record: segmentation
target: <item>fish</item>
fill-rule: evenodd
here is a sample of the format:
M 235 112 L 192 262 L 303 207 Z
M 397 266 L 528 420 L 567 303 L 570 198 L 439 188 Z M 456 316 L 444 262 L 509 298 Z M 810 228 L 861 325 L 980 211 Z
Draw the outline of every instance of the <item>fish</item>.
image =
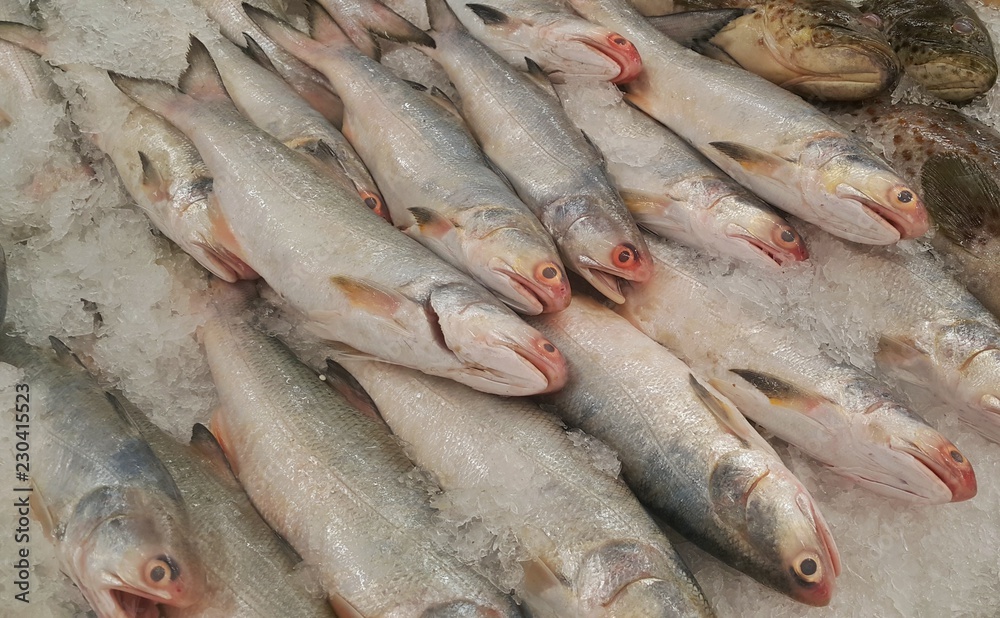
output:
M 83 96 L 72 104 L 75 120 L 94 144 L 111 158 L 127 191 L 159 230 L 214 275 L 230 282 L 240 279 L 254 279 L 259 276 L 240 259 L 228 251 L 217 239 L 231 234 L 221 220 L 212 190 L 213 179 L 195 147 L 184 135 L 161 117 L 138 105 L 116 88 L 104 70 L 81 64 L 70 64 L 60 67 Z M 48 43 L 43 33 L 32 27 L 12 22 L 0 22 L 0 39 L 21 45 L 40 56 L 47 55 Z
M 873 360 L 875 366 L 900 392 L 915 391 L 944 403 L 956 410 L 961 421 L 990 440 L 1000 443 L 1000 322 L 951 275 L 946 264 L 922 243 L 904 246 L 895 251 L 862 251 L 817 233 L 810 240 L 814 249 L 814 259 L 820 270 L 808 297 L 814 304 L 803 304 L 815 313 L 821 305 L 830 313 L 830 318 L 813 326 L 834 348 Z M 851 299 L 866 298 L 877 300 L 860 306 L 844 305 L 833 311 L 825 299 L 846 294 L 849 288 Z
M 254 294 L 253 287 L 213 283 L 211 290 L 212 314 L 202 330 L 202 340 L 221 404 L 210 424 L 236 475 L 264 519 L 298 551 L 307 564 L 315 568 L 338 616 L 512 617 L 521 615 L 512 600 L 435 543 L 437 524 L 424 487 L 404 479 L 414 467 L 382 421 L 363 414 L 319 380 L 316 373 L 300 362 L 281 342 L 248 325 L 246 312 Z
M 8 126 L 12 123 L 15 105 L 23 105 L 29 102 L 41 102 L 48 105 L 62 104 L 66 101 L 52 77 L 51 69 L 42 59 L 22 46 L 8 41 L 0 41 L 0 82 L 3 86 L 3 100 L 9 109 L 2 111 L 5 120 L 2 126 Z M 23 10 L 18 2 L 6 1 L 0 6 L 0 20 L 14 22 L 29 28 L 32 21 L 29 14 Z
M 808 259 L 808 250 L 793 226 L 770 207 L 731 179 L 671 131 L 645 114 L 624 102 L 618 89 L 598 82 L 578 82 L 554 86 L 570 118 L 599 148 L 607 164 L 608 173 L 640 228 L 661 236 L 699 249 L 711 255 L 730 257 L 768 267 L 780 266 Z
M 188 444 L 183 444 L 159 428 L 141 411 L 119 393 L 109 393 L 109 399 L 133 421 L 152 450 L 174 478 L 183 499 L 189 507 L 192 540 L 206 567 L 206 592 L 196 605 L 182 609 L 166 607 L 161 609 L 167 618 L 208 618 L 220 615 L 263 618 L 284 615 L 305 618 L 333 618 L 334 614 L 326 599 L 311 592 L 302 573 L 296 570 L 302 559 L 267 525 L 253 506 L 234 475 L 217 441 L 205 425 L 195 424 Z
M 340 131 L 309 105 L 275 74 L 255 63 L 236 46 L 225 40 L 220 39 L 208 42 L 209 50 L 228 93 L 241 113 L 259 127 L 291 148 L 309 154 L 345 183 L 346 187 L 357 192 L 368 207 L 391 223 L 391 218 L 384 200 L 375 182 L 357 153 Z M 247 45 L 262 61 L 266 60 L 266 55 L 249 33 L 245 35 Z
M 221 33 L 232 42 L 244 49 L 247 45 L 247 36 L 253 39 L 257 49 L 264 51 L 262 57 L 257 50 L 258 60 L 264 60 L 303 98 L 337 128 L 342 124 L 343 104 L 331 90 L 325 77 L 290 54 L 264 34 L 247 15 L 243 8 L 243 0 L 193 0 L 195 4 L 205 10 L 209 17 L 219 24 Z M 285 16 L 281 6 L 267 0 L 259 0 L 258 8 L 272 12 L 281 17 Z
M 540 399 L 569 424 L 602 439 L 620 455 L 624 480 L 651 512 L 691 542 L 754 579 L 803 603 L 819 606 L 829 603 L 841 568 L 839 555 L 829 530 L 810 494 L 730 402 L 674 355 L 607 308 L 588 298 L 577 297 L 565 312 L 531 319 L 533 324 L 563 346 L 572 376 L 563 390 Z M 638 288 L 657 286 L 660 282 L 652 282 Z
M 445 492 L 482 496 L 468 510 L 501 539 L 496 542 L 516 546 L 522 573 L 515 590 L 533 616 L 714 616 L 697 583 L 661 531 L 622 482 L 594 466 L 587 451 L 574 443 L 556 416 L 544 412 L 532 401 L 487 395 L 449 381 L 381 363 L 347 359 L 341 368 L 330 362 L 327 375 L 335 377 L 345 369 L 356 378 L 415 464 L 431 473 Z M 510 511 L 522 515 L 512 530 Z M 444 431 L 431 430 L 431 424 L 448 428 Z
M 872 24 L 872 19 L 844 0 L 664 0 L 659 7 L 643 6 L 655 27 L 675 38 L 674 32 L 701 32 L 703 16 L 724 9 L 742 9 L 743 13 L 692 40 L 692 48 L 710 57 L 735 64 L 803 97 L 823 101 L 860 101 L 891 91 L 902 76 L 901 64 L 883 33 Z
M 472 3 L 465 0 L 448 0 L 448 4 L 470 33 L 514 66 L 527 71 L 529 59 L 543 69 L 553 82 L 585 76 L 621 84 L 626 83 L 638 76 L 642 69 L 642 60 L 634 45 L 623 36 L 604 27 L 580 18 L 561 0 L 488 0 L 484 2 Z
M 766 303 L 733 303 L 735 291 L 723 291 L 727 285 L 741 284 L 750 298 L 771 294 L 770 288 L 753 273 L 729 273 L 730 284 L 711 274 L 691 250 L 658 241 L 650 243 L 658 271 L 643 289 L 633 288 L 619 313 L 648 336 L 663 345 L 708 377 L 709 383 L 729 398 L 748 419 L 804 452 L 827 469 L 881 495 L 916 504 L 937 504 L 967 500 L 977 493 L 977 482 L 971 463 L 952 442 L 935 430 L 871 375 L 846 362 L 836 360 L 810 343 L 807 332 L 818 328 L 792 314 L 778 323 L 768 322 L 774 310 Z M 796 289 L 813 289 L 801 278 L 793 279 Z M 896 279 L 868 275 L 881 286 Z M 817 271 L 829 265 L 826 260 L 817 262 Z M 831 312 L 841 309 L 828 306 L 824 311 Z
M 565 380 L 565 367 L 559 351 L 487 291 L 361 205 L 359 197 L 315 165 L 306 155 L 293 151 L 243 118 L 229 99 L 207 49 L 195 37 L 189 55 L 190 66 L 180 80 L 181 92 L 165 83 L 113 74 L 113 81 L 134 100 L 164 116 L 194 142 L 214 177 L 214 188 L 223 216 L 234 233 L 226 247 L 261 275 L 309 324 L 316 336 L 344 343 L 363 353 L 453 379 L 498 394 L 531 394 L 560 387 Z
M 400 43 L 413 42 L 427 43 L 428 35 L 378 0 L 317 0 L 344 33 L 362 53 L 376 61 L 380 59 L 381 53 L 378 38 L 384 39 Z
M 638 47 L 646 68 L 638 79 L 624 86 L 627 100 L 676 132 L 729 175 L 769 203 L 850 241 L 869 244 L 892 244 L 903 238 L 918 237 L 928 230 L 927 214 L 917 193 L 859 140 L 836 122 L 795 95 L 745 71 L 701 56 L 667 39 L 622 0 L 568 0 L 581 15 L 622 32 Z
M 267 33 L 297 56 L 328 75 L 346 105 L 344 132 L 366 163 L 384 193 L 394 224 L 452 265 L 472 276 L 518 312 L 529 314 L 559 310 L 569 302 L 571 290 L 557 247 L 535 215 L 493 171 L 462 120 L 428 95 L 394 76 L 389 70 L 358 52 L 321 8 L 313 7 L 313 40 L 259 11 L 246 9 Z
M 29 346 L 24 340 L 5 331 L 0 338 L 0 360 L 25 371 L 17 391 L 25 402 L 30 395 L 32 445 L 30 510 L 56 551 L 60 569 L 72 579 L 99 618 L 151 618 L 159 615 L 157 603 L 186 609 L 199 601 L 205 589 L 205 571 L 195 547 L 190 541 L 190 526 L 185 506 L 172 477 L 150 449 L 136 428 L 114 407 L 98 384 L 61 341 L 51 337 L 52 351 Z
M 900 60 L 905 72 L 921 85 L 927 92 L 943 100 L 957 104 L 965 104 L 991 89 L 997 79 L 998 69 L 992 42 L 988 30 L 976 13 L 964 0 L 866 0 L 859 6 L 885 34 Z
M 556 97 L 542 89 L 469 34 L 444 0 L 427 0 L 433 47 L 422 46 L 418 49 L 440 63 L 458 92 L 460 112 L 487 157 L 501 172 L 555 240 L 566 265 L 613 302 L 624 302 L 619 289 L 624 281 L 646 281 L 651 267 L 642 236 L 607 174 L 602 153 L 569 120 Z
M 936 230 L 930 241 L 936 250 L 945 255 L 958 267 L 957 277 L 975 297 L 996 317 L 1000 317 L 1000 192 L 997 180 L 1000 176 L 1000 134 L 994 129 L 951 109 L 915 104 L 879 102 L 856 112 L 854 118 L 863 134 L 879 148 L 895 168 L 921 191 Z

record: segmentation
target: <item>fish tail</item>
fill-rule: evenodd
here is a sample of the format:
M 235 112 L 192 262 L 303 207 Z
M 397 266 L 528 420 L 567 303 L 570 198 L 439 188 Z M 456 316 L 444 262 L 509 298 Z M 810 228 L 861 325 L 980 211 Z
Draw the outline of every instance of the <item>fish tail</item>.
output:
M 229 100 L 229 96 L 215 63 L 206 46 L 196 37 L 192 35 L 187 57 L 188 67 L 181 76 L 179 80 L 179 87 L 180 91 L 199 101 L 222 100 Z
M 362 0 L 362 10 L 350 15 L 338 9 L 335 2 L 328 0 L 319 0 L 327 12 L 336 22 L 344 34 L 366 55 L 374 59 L 379 59 L 381 51 L 376 37 L 400 43 L 415 43 L 422 46 L 433 47 L 434 43 L 430 36 L 377 0 Z M 314 20 L 316 11 L 314 8 Z
M 19 46 L 41 56 L 47 55 L 48 43 L 40 30 L 32 26 L 10 21 L 0 21 L 0 39 Z
M 350 37 L 330 15 L 325 9 L 313 3 L 310 13 L 310 28 L 313 38 L 322 45 L 333 49 L 354 48 L 355 44 Z
M 135 78 L 126 76 L 109 70 L 109 76 L 116 87 L 139 104 L 162 116 L 175 124 L 179 117 L 178 112 L 178 104 L 186 102 L 193 102 L 194 100 L 167 83 L 161 81 Z
M 432 34 L 449 32 L 457 30 L 461 28 L 461 24 L 454 12 L 444 0 L 426 0 L 426 5 Z

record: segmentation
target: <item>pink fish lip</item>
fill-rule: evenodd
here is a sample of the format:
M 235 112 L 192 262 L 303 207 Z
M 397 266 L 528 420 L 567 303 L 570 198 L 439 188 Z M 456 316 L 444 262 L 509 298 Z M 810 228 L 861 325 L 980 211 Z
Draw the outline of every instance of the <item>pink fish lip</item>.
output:
M 568 377 L 568 369 L 564 358 L 556 346 L 538 333 L 528 344 L 515 344 L 507 346 L 519 356 L 534 366 L 545 378 L 547 382 L 547 386 L 535 394 L 543 394 L 558 391 L 566 384 Z
M 538 266 L 535 270 L 537 274 L 535 279 L 526 277 L 516 272 L 511 268 L 499 268 L 495 271 L 508 277 L 515 288 L 538 303 L 540 309 L 539 313 L 552 313 L 564 310 L 571 302 L 571 291 L 569 283 L 562 269 L 556 265 L 547 263 Z M 555 272 L 553 276 L 547 278 L 543 275 L 548 274 L 547 268 Z
M 928 471 L 939 479 L 951 492 L 951 502 L 958 502 L 970 499 L 978 493 L 977 480 L 972 466 L 953 444 L 942 437 L 934 443 L 908 443 L 900 445 L 891 445 L 892 449 L 912 456 L 924 466 Z
M 905 209 L 895 208 L 880 203 L 859 192 L 848 197 L 857 201 L 870 217 L 894 228 L 902 239 L 910 239 L 920 237 L 929 230 L 929 221 L 927 212 L 921 200 L 911 191 L 905 188 L 900 191 L 909 193 L 912 204 L 906 202 Z M 894 198 L 890 196 L 890 201 Z
M 613 32 L 600 36 L 580 36 L 575 39 L 607 57 L 619 66 L 619 74 L 611 81 L 615 84 L 626 84 L 637 78 L 642 71 L 642 62 L 640 54 L 632 42 L 619 34 Z
M 806 260 L 809 256 L 808 251 L 804 243 L 800 242 L 801 238 L 796 235 L 793 241 L 781 243 L 787 246 L 779 246 L 774 242 L 767 242 L 744 230 L 745 233 L 727 233 L 728 237 L 742 240 L 746 242 L 780 267 L 792 262 L 798 262 Z

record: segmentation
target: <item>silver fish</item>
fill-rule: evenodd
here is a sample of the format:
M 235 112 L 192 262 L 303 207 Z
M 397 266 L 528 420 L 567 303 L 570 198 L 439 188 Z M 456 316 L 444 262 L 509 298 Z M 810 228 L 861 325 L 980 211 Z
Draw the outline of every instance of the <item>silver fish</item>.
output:
M 809 341 L 808 331 L 819 329 L 796 315 L 781 322 L 797 319 L 799 324 L 780 327 L 769 322 L 773 309 L 766 303 L 734 303 L 740 289 L 753 299 L 772 292 L 754 273 L 735 272 L 715 276 L 692 251 L 659 241 L 650 243 L 657 266 L 656 277 L 642 289 L 631 289 L 621 314 L 654 340 L 660 342 L 710 378 L 711 384 L 732 400 L 749 419 L 799 448 L 831 470 L 877 493 L 910 502 L 929 504 L 966 500 L 975 495 L 978 486 L 970 463 L 951 442 L 924 422 L 868 374 L 847 363 L 835 361 Z M 791 278 L 796 289 L 810 287 L 803 279 Z M 821 307 L 828 315 L 842 310 L 832 305 Z M 883 283 L 871 274 L 863 275 Z
M 506 543 L 516 543 L 523 574 L 515 588 L 533 616 L 663 616 L 714 616 L 695 581 L 667 540 L 621 481 L 594 467 L 587 452 L 573 443 L 557 419 L 526 400 L 489 396 L 452 382 L 380 363 L 346 360 L 343 365 L 358 379 L 414 462 L 432 473 L 444 490 L 480 496 L 481 507 L 467 508 Z M 519 523 L 512 531 L 509 512 L 517 512 Z M 440 432 L 431 426 L 448 427 Z
M 587 298 L 577 298 L 566 311 L 532 321 L 566 349 L 572 373 L 566 388 L 544 399 L 570 424 L 592 433 L 616 449 L 622 461 L 624 478 L 648 508 L 685 537 L 728 564 L 796 600 L 813 605 L 826 605 L 830 600 L 840 568 L 839 556 L 829 530 L 810 495 L 735 407 L 710 386 L 701 383 L 684 363 L 617 315 Z
M 620 31 L 635 44 L 644 58 L 644 72 L 625 87 L 628 100 L 676 132 L 736 180 L 773 205 L 847 239 L 867 244 L 889 244 L 924 234 L 928 228 L 927 214 L 918 195 L 855 137 L 824 114 L 787 91 L 741 69 L 700 56 L 666 38 L 623 0 L 568 0 L 585 17 Z
M 346 35 L 364 54 L 373 59 L 378 60 L 380 56 L 380 48 L 376 36 L 395 42 L 417 42 L 427 44 L 428 35 L 378 0 L 316 0 L 335 20 L 339 27 Z
M 204 327 L 203 342 L 222 405 L 212 420 L 212 427 L 236 473 L 261 515 L 318 571 L 338 616 L 501 618 L 519 616 L 516 605 L 492 585 L 435 545 L 435 520 L 425 489 L 403 479 L 413 466 L 380 420 L 364 415 L 318 379 L 315 373 L 297 360 L 283 344 L 249 326 L 244 312 L 253 288 L 215 287 L 213 298 L 216 314 Z
M 580 18 L 561 0 L 490 0 L 474 3 L 463 0 L 448 0 L 449 5 L 471 34 L 514 66 L 527 70 L 527 58 L 537 64 L 556 82 L 571 77 L 591 77 L 622 84 L 636 78 L 642 69 L 642 61 L 634 45 L 624 37 L 612 30 Z
M 356 193 L 346 189 L 302 154 L 293 151 L 247 122 L 230 102 L 206 48 L 195 38 L 190 55 L 192 65 L 180 81 L 185 94 L 163 83 L 114 76 L 116 84 L 138 102 L 165 116 L 195 143 L 214 177 L 214 190 L 224 217 L 235 234 L 228 249 L 247 263 L 308 319 L 317 335 L 348 344 L 367 354 L 468 383 L 474 387 L 502 394 L 530 394 L 561 387 L 566 372 L 559 351 L 481 287 L 390 226 L 362 205 Z
M 586 133 L 604 155 L 609 173 L 631 213 L 642 228 L 664 237 L 702 250 L 710 254 L 728 256 L 773 267 L 807 259 L 808 249 L 793 227 L 770 207 L 736 183 L 667 128 L 623 101 L 619 89 L 600 83 L 570 83 L 556 86 L 562 104 L 578 128 Z
M 621 281 L 645 281 L 652 270 L 642 236 L 607 174 L 601 154 L 570 121 L 556 99 L 468 34 L 444 0 L 427 0 L 434 46 L 420 49 L 443 66 L 459 95 L 462 114 L 487 157 L 496 165 L 555 240 L 566 264 L 612 301 L 622 303 Z
M 266 13 L 250 11 L 267 33 L 297 56 L 326 73 L 346 104 L 344 131 L 374 175 L 384 193 L 395 224 L 451 264 L 467 272 L 519 312 L 531 314 L 559 310 L 569 302 L 570 287 L 555 244 L 538 219 L 491 168 L 460 118 L 401 80 L 384 67 L 359 53 L 321 8 L 313 8 L 313 34 L 327 47 L 268 17 Z

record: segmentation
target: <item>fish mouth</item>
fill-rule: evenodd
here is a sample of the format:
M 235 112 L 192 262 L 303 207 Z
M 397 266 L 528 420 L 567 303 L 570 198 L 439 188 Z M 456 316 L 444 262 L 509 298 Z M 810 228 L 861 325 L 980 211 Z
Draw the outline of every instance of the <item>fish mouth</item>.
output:
M 622 291 L 622 285 L 625 279 L 614 272 L 609 271 L 600 266 L 591 266 L 589 267 L 580 267 L 577 272 L 600 293 L 610 300 L 618 304 L 622 304 L 626 301 Z
M 998 69 L 995 62 L 983 56 L 967 54 L 956 54 L 918 65 L 911 65 L 908 70 L 918 82 L 922 84 L 927 91 L 948 102 L 959 104 L 967 103 L 989 90 L 997 80 Z
M 967 459 L 961 454 L 955 446 L 945 439 L 941 439 L 937 445 L 927 444 L 916 444 L 911 442 L 899 443 L 890 442 L 890 448 L 895 451 L 906 454 L 912 457 L 947 488 L 951 495 L 950 502 L 958 502 L 970 499 L 977 494 L 977 482 L 975 474 Z
M 558 312 L 568 307 L 571 301 L 571 291 L 568 281 L 562 271 L 554 265 L 545 267 L 553 270 L 557 273 L 548 279 L 554 282 L 550 285 L 524 276 L 518 273 L 512 268 L 504 264 L 491 269 L 500 276 L 506 277 L 511 288 L 516 294 L 521 303 L 511 297 L 503 300 L 518 312 L 530 315 Z M 541 267 L 535 271 L 543 271 L 546 269 Z
M 850 40 L 837 44 L 817 48 L 822 54 L 824 65 L 796 68 L 804 74 L 780 84 L 785 88 L 802 92 L 823 100 L 855 101 L 869 98 L 894 87 L 902 76 L 902 68 L 897 57 L 891 48 L 869 39 L 856 40 L 851 32 Z
M 157 604 L 168 601 L 168 598 L 153 598 L 138 594 L 133 591 L 120 588 L 109 589 L 109 594 L 115 606 L 116 614 L 115 618 L 158 618 L 160 614 Z
M 611 80 L 614 84 L 625 84 L 634 80 L 642 72 L 642 62 L 639 52 L 632 42 L 619 34 L 613 32 L 598 36 L 588 35 L 571 37 L 605 56 L 619 66 L 618 76 Z
M 860 239 L 861 242 L 874 241 L 890 244 L 902 239 L 916 238 L 924 234 L 928 230 L 929 224 L 927 213 L 919 199 L 912 213 L 905 213 L 880 203 L 854 187 L 842 184 L 838 187 L 837 196 L 843 198 L 853 200 L 857 202 L 868 219 L 879 226 L 885 233 L 871 238 Z
M 532 391 L 538 394 L 550 393 L 560 390 L 565 384 L 568 378 L 566 363 L 561 353 L 551 342 L 540 335 L 532 340 L 528 345 L 512 344 L 503 344 L 520 358 L 533 366 L 544 378 L 547 382 L 547 386 L 542 390 Z
M 804 243 L 794 241 L 798 239 L 797 235 L 793 238 L 794 246 L 788 247 L 782 247 L 773 242 L 761 238 L 747 230 L 733 225 L 735 230 L 725 232 L 728 238 L 744 242 L 756 255 L 761 256 L 770 264 L 782 267 L 789 263 L 803 261 L 808 259 L 808 252 Z

